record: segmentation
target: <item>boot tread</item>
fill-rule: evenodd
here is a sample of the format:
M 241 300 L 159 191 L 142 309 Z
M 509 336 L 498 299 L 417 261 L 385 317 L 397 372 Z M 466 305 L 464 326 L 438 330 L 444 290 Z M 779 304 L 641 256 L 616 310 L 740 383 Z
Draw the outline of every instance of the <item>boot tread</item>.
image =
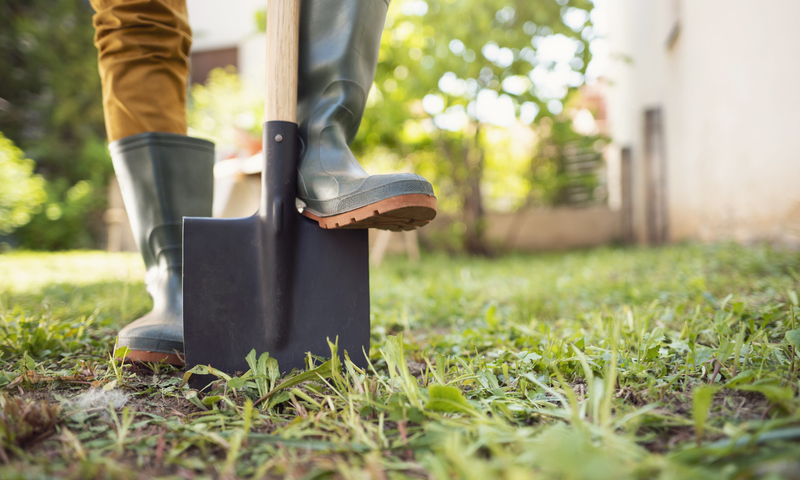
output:
M 301 213 L 308 218 L 317 221 L 322 228 L 329 229 L 362 229 L 373 228 L 394 231 L 410 231 L 428 224 L 436 215 L 436 199 L 433 195 L 417 194 L 410 194 L 392 197 L 339 215 L 324 217 L 317 216 L 311 211 L 306 209 Z

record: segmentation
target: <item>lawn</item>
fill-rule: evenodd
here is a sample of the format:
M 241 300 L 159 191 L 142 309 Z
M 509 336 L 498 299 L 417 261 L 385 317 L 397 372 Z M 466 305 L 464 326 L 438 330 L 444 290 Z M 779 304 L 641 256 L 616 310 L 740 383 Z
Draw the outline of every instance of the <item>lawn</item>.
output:
M 368 370 L 321 358 L 310 358 L 309 372 L 278 378 L 266 356 L 251 358 L 252 370 L 239 377 L 221 378 L 210 392 L 196 392 L 183 385 L 184 372 L 171 367 L 126 364 L 110 357 L 116 329 L 149 310 L 138 256 L 91 252 L 2 254 L 0 263 L 0 478 L 152 478 L 465 478 L 470 479 L 583 478 L 800 478 L 800 402 L 798 394 L 800 323 L 797 293 L 800 289 L 800 253 L 760 246 L 725 245 L 677 245 L 658 249 L 609 249 L 542 255 L 513 255 L 490 260 L 429 255 L 416 265 L 394 258 L 372 271 L 372 345 Z

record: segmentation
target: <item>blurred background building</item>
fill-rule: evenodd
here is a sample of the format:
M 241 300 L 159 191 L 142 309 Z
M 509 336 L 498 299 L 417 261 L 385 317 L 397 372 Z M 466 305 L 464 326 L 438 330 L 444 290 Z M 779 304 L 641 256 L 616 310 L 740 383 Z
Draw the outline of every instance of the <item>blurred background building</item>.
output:
M 623 219 L 637 242 L 654 243 L 683 240 L 800 243 L 800 90 L 793 84 L 800 76 L 800 2 L 793 0 L 754 2 L 746 0 L 611 0 L 607 1 L 609 66 L 606 73 L 608 124 L 624 174 L 626 192 L 630 197 Z

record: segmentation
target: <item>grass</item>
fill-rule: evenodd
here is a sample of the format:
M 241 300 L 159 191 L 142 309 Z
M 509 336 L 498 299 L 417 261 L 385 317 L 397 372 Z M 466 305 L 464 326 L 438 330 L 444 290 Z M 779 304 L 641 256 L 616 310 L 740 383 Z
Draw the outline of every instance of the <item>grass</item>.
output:
M 800 478 L 800 403 L 798 396 L 800 325 L 798 302 L 800 254 L 766 247 L 682 245 L 657 249 L 607 249 L 559 254 L 510 256 L 492 260 L 429 256 L 417 265 L 394 258 L 372 273 L 372 344 L 369 369 L 361 370 L 349 362 L 310 358 L 307 372 L 280 379 L 267 355 L 250 357 L 251 371 L 234 378 L 221 376 L 211 392 L 195 392 L 182 385 L 183 373 L 171 367 L 126 365 L 110 356 L 116 329 L 150 309 L 137 256 L 82 252 L 59 254 L 10 253 L 0 259 L 0 478 L 146 478 L 158 476 L 177 478 L 540 478 L 579 479 L 606 478 Z

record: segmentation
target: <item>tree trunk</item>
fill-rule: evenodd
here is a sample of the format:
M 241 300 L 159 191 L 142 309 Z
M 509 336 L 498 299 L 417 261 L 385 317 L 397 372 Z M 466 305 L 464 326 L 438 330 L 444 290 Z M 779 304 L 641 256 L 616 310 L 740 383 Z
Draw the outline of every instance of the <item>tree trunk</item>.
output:
M 480 143 L 480 126 L 478 126 L 472 139 L 466 140 L 464 156 L 467 169 L 467 174 L 463 191 L 463 220 L 466 227 L 464 238 L 464 247 L 467 253 L 474 255 L 488 255 L 489 251 L 484 238 L 484 233 L 486 226 L 480 185 L 482 177 L 484 162 L 484 153 Z

